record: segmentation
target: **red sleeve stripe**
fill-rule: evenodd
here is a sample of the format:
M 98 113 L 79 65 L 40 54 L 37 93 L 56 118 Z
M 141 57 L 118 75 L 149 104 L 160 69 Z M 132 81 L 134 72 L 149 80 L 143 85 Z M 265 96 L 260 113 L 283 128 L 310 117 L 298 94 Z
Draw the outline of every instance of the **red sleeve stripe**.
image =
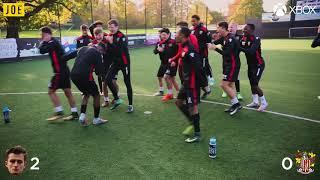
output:
M 61 72 L 60 71 L 60 65 L 58 60 L 57 55 L 55 51 L 52 52 L 52 57 L 54 65 L 54 67 L 57 73 Z

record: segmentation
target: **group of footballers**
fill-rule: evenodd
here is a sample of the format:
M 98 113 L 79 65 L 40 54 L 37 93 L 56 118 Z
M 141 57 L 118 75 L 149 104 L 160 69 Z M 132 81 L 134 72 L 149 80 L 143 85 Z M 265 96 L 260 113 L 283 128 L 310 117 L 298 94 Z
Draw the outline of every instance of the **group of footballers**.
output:
M 211 92 L 210 86 L 214 86 L 214 80 L 208 58 L 209 50 L 213 50 L 222 55 L 223 78 L 220 86 L 223 90 L 223 96 L 228 96 L 231 101 L 231 106 L 224 111 L 232 116 L 237 113 L 242 107 L 239 101 L 243 98 L 240 94 L 240 83 L 238 79 L 241 64 L 240 59 L 240 53 L 243 52 L 246 56 L 248 67 L 248 77 L 250 82 L 252 95 L 252 102 L 246 107 L 255 108 L 261 112 L 266 110 L 268 104 L 262 90 L 259 85 L 260 80 L 265 67 L 265 63 L 261 53 L 261 41 L 259 37 L 254 35 L 255 27 L 253 24 L 247 24 L 244 28 L 241 35 L 236 34 L 232 34 L 227 22 L 219 22 L 217 29 L 217 33 L 211 34 L 203 24 L 198 15 L 193 15 L 191 21 L 192 27 L 188 28 L 188 23 L 184 21 L 177 23 L 177 31 L 175 39 L 171 39 L 171 34 L 169 28 L 162 28 L 159 32 L 160 41 L 155 45 L 154 54 L 159 54 L 161 62 L 157 75 L 159 83 L 159 91 L 153 95 L 158 96 L 163 96 L 162 101 L 166 102 L 173 99 L 173 88 L 178 91 L 176 104 L 179 109 L 189 120 L 190 124 L 183 132 L 184 135 L 191 136 L 185 140 L 187 143 L 197 142 L 201 139 L 200 130 L 200 117 L 198 107 L 201 99 L 205 99 Z M 180 89 L 177 84 L 175 78 L 177 70 L 181 81 Z M 164 95 L 163 79 L 165 80 L 168 89 L 166 95 Z M 200 99 L 200 88 L 204 91 Z M 221 50 L 218 45 L 222 45 Z
M 41 28 L 41 37 L 42 41 L 39 47 L 41 54 L 49 53 L 54 74 L 49 84 L 48 94 L 55 108 L 55 113 L 53 117 L 46 119 L 49 121 L 55 121 L 62 118 L 67 121 L 77 119 L 84 126 L 90 125 L 86 113 L 89 96 L 93 97 L 94 118 L 92 124 L 97 125 L 106 123 L 108 121 L 99 117 L 100 111 L 100 93 L 104 94 L 104 102 L 101 106 L 106 107 L 112 104 L 110 109 L 113 110 L 123 103 L 118 94 L 119 90 L 117 83 L 117 76 L 119 71 L 122 71 L 124 80 L 127 90 L 127 94 L 129 103 L 127 113 L 133 113 L 133 95 L 130 74 L 130 57 L 127 45 L 127 38 L 119 29 L 119 22 L 113 19 L 108 22 L 109 33 L 105 33 L 102 28 L 103 24 L 101 21 L 96 21 L 89 27 L 85 25 L 81 26 L 82 35 L 76 39 L 77 43 L 77 50 L 66 53 L 60 42 L 56 39 L 52 37 L 52 30 L 48 27 Z M 63 89 L 71 108 L 71 115 L 63 118 L 64 112 L 59 99 L 56 93 L 56 89 Z M 74 97 L 71 91 L 71 80 L 82 93 L 82 102 L 79 116 Z M 71 73 L 67 65 L 67 61 L 76 57 Z M 98 76 L 100 91 L 93 77 L 93 71 Z M 108 89 L 110 89 L 114 98 L 109 104 Z M 89 30 L 91 35 L 89 35 Z
M 265 62 L 261 53 L 261 39 L 254 34 L 255 28 L 254 24 L 247 24 L 240 35 L 231 33 L 230 28 L 227 22 L 218 22 L 217 33 L 211 34 L 200 20 L 199 15 L 193 15 L 191 22 L 193 27 L 189 28 L 188 23 L 183 21 L 178 23 L 174 40 L 168 28 L 162 28 L 159 32 L 159 40 L 153 52 L 159 55 L 161 62 L 157 75 L 159 84 L 159 91 L 154 96 L 163 96 L 162 101 L 166 102 L 174 98 L 173 89 L 179 92 L 175 104 L 191 123 L 182 133 L 188 137 L 185 141 L 189 143 L 197 142 L 201 140 L 200 127 L 200 116 L 198 106 L 200 99 L 205 99 L 211 92 L 211 87 L 215 83 L 208 57 L 209 50 L 213 50 L 222 55 L 223 78 L 220 86 L 224 92 L 231 100 L 231 106 L 224 111 L 232 116 L 242 109 L 240 91 L 240 84 L 238 78 L 241 64 L 240 59 L 240 53 L 244 53 L 246 57 L 248 68 L 247 72 L 252 94 L 252 102 L 246 106 L 262 112 L 266 110 L 268 104 L 259 83 L 265 68 Z M 42 41 L 39 48 L 42 54 L 49 53 L 53 69 L 54 75 L 50 81 L 48 93 L 55 108 L 55 115 L 47 120 L 54 121 L 59 119 L 70 120 L 79 119 L 80 123 L 85 126 L 89 125 L 86 110 L 89 97 L 93 97 L 94 118 L 92 124 L 99 125 L 108 122 L 99 117 L 100 109 L 100 93 L 104 95 L 102 107 L 111 106 L 112 111 L 124 102 L 119 96 L 119 87 L 117 83 L 118 71 L 122 72 L 127 91 L 127 95 L 129 103 L 127 113 L 133 113 L 132 90 L 130 75 L 130 58 L 126 36 L 119 29 L 119 24 L 117 20 L 109 20 L 108 25 L 109 33 L 105 33 L 102 28 L 103 24 L 101 21 L 96 21 L 89 27 L 85 25 L 80 26 L 82 34 L 77 40 L 77 50 L 66 53 L 59 41 L 52 37 L 52 32 L 50 28 L 46 27 L 41 28 L 42 36 Z M 63 118 L 63 109 L 56 93 L 56 89 L 63 89 L 71 108 L 71 115 Z M 82 94 L 82 103 L 79 117 L 75 101 L 72 93 L 70 78 Z M 67 61 L 76 57 L 71 73 L 67 65 Z M 94 71 L 98 77 L 100 91 L 92 76 Z M 108 87 L 111 91 L 114 99 L 109 103 Z M 167 94 L 164 93 L 163 80 L 165 81 L 168 89 Z M 175 78 L 177 71 L 181 82 L 179 86 Z M 318 43 L 320 35 L 313 43 Z M 201 97 L 201 88 L 203 92 Z

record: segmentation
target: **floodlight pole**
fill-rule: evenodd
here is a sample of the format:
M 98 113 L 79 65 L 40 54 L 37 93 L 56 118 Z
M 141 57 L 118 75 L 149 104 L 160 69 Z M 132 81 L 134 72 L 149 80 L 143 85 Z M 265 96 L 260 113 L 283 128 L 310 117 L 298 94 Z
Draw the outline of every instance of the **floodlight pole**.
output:
M 206 7 L 206 27 L 208 27 L 208 7 Z
M 174 16 L 174 24 L 176 30 L 177 25 L 176 27 L 177 21 L 177 7 L 176 9 L 177 5 L 177 0 L 175 0 L 174 10 L 175 8 L 174 14 L 175 18 Z
M 56 4 L 57 8 L 58 18 L 58 23 L 59 31 L 60 43 L 62 40 L 61 29 L 60 16 L 59 6 L 60 5 Z
M 293 28 L 295 23 L 295 13 L 291 13 L 290 16 L 290 28 Z M 290 5 L 291 7 L 295 7 L 297 3 L 297 0 L 290 0 Z
M 109 20 L 111 20 L 111 2 L 110 1 L 112 0 L 108 0 L 109 12 Z
M 146 0 L 144 2 L 145 9 L 144 7 L 144 9 L 145 13 L 144 11 L 145 15 L 145 35 L 147 36 L 147 4 Z M 147 38 L 148 37 L 146 37 L 146 38 Z
M 92 0 L 90 0 L 90 5 L 91 19 L 92 24 L 94 22 L 93 17 L 93 7 Z
M 161 17 L 160 22 L 161 26 L 160 24 L 161 28 L 163 27 L 163 6 L 162 8 L 163 4 L 162 2 L 164 1 L 160 0 L 160 17 Z
M 125 0 L 125 24 L 126 36 L 127 34 L 128 29 L 127 26 L 127 0 Z

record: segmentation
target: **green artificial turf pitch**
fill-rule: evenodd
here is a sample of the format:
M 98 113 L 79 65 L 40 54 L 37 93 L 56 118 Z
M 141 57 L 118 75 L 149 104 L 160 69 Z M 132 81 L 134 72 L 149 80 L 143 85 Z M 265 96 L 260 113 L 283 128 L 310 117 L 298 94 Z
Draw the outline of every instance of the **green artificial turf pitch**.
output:
M 7 104 L 12 110 L 11 115 L 12 122 L 8 124 L 0 123 L 0 163 L 4 160 L 2 155 L 7 148 L 19 144 L 27 149 L 29 158 L 28 167 L 25 173 L 19 179 L 307 179 L 319 179 L 320 163 L 320 124 L 313 122 L 266 113 L 261 113 L 244 109 L 236 116 L 231 117 L 223 112 L 225 106 L 216 104 L 204 103 L 200 104 L 202 139 L 201 143 L 194 144 L 186 144 L 181 133 L 188 124 L 185 118 L 176 108 L 173 101 L 168 103 L 162 103 L 159 97 L 141 96 L 155 93 L 157 89 L 156 73 L 160 62 L 158 56 L 152 55 L 152 47 L 131 50 L 132 68 L 132 82 L 135 95 L 134 100 L 135 113 L 126 115 L 126 105 L 121 105 L 119 109 L 113 112 L 108 109 L 101 110 L 101 116 L 111 121 L 107 124 L 99 127 L 90 126 L 84 129 L 76 122 L 48 123 L 45 119 L 51 115 L 53 110 L 52 105 L 47 94 L 0 95 L 0 106 Z M 262 44 L 266 67 L 261 84 L 270 105 L 268 110 L 312 119 L 320 121 L 320 101 L 317 97 L 320 93 L 319 79 L 320 49 L 310 49 L 311 40 L 264 40 Z M 48 83 L 52 73 L 50 61 L 46 58 L 41 60 L 4 64 L 0 64 L 0 93 L 39 92 L 46 92 Z M 297 173 L 295 165 L 290 171 L 285 171 L 281 165 L 282 159 L 288 156 L 294 160 L 294 154 L 298 150 L 312 151 L 317 154 L 315 172 L 306 176 Z M 246 75 L 246 60 L 242 54 L 242 66 L 240 76 L 241 82 L 241 92 L 244 97 L 243 106 L 251 101 L 249 82 Z M 221 57 L 214 52 L 210 52 L 210 61 L 214 71 L 215 79 L 220 83 L 221 75 Z M 208 143 L 211 136 L 217 136 L 217 158 L 213 160 L 208 157 Z M 221 98 L 222 90 L 215 84 L 212 95 L 206 100 L 216 102 L 229 103 L 228 99 Z M 38 157 L 40 161 L 38 171 L 31 171 L 30 167 L 35 163 L 29 160 L 33 157 Z M 3 166 L 0 170 L 0 179 L 9 179 L 10 177 Z M 63 94 L 59 94 L 66 112 L 70 113 L 66 99 Z M 126 92 L 121 74 L 119 80 L 121 93 Z M 92 118 L 93 114 L 91 99 L 88 109 L 88 116 Z M 79 109 L 80 99 L 80 94 L 75 94 Z M 143 111 L 152 111 L 152 115 L 145 115 Z M 127 102 L 126 95 L 122 94 L 122 98 Z M 73 84 L 73 90 L 78 91 Z M 72 60 L 68 67 L 72 67 Z

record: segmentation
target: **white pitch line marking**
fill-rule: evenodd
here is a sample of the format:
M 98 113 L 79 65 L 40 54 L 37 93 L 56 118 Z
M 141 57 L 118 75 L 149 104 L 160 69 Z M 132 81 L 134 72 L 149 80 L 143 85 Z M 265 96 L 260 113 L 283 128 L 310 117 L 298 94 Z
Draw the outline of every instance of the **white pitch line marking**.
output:
M 299 116 L 283 113 L 271 111 L 266 110 L 264 113 L 267 113 L 276 115 L 290 118 L 307 121 L 315 123 L 319 123 L 320 125 L 320 120 L 316 120 Z M 0 93 L 0 96 L 13 95 L 33 95 L 42 94 L 46 94 L 49 92 L 18 92 L 14 93 Z M 212 104 L 227 106 L 230 106 L 230 104 L 223 103 L 219 102 L 203 100 L 201 102 Z M 152 95 L 144 94 L 134 93 L 135 96 L 153 97 L 155 97 Z M 244 107 L 243 108 L 248 110 L 257 111 L 256 109 Z M 76 94 L 81 94 L 81 92 L 72 92 Z M 122 95 L 126 95 L 126 93 L 119 93 Z M 57 93 L 61 94 L 64 92 L 58 92 Z

